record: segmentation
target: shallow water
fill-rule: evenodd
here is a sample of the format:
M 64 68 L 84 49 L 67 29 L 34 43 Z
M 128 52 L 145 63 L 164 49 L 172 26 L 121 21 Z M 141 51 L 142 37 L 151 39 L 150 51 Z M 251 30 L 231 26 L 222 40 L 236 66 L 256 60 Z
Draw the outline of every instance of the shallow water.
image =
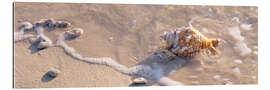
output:
M 15 14 L 14 18 L 15 28 L 19 27 L 21 21 L 28 21 L 32 22 L 37 21 L 43 18 L 54 18 L 71 22 L 74 26 L 84 28 L 85 34 L 77 40 L 66 42 L 71 46 L 77 49 L 77 50 L 81 55 L 91 57 L 110 57 L 116 60 L 120 63 L 129 67 L 137 64 L 141 62 L 160 46 L 160 35 L 165 31 L 169 31 L 179 27 L 187 26 L 190 21 L 194 19 L 192 25 L 201 32 L 201 33 L 210 38 L 218 38 L 222 39 L 226 42 L 223 46 L 219 48 L 221 51 L 221 56 L 217 58 L 212 58 L 205 56 L 199 55 L 183 68 L 175 72 L 169 76 L 172 79 L 188 85 L 204 85 L 237 84 L 257 84 L 258 62 L 258 20 L 257 7 L 252 7 L 212 6 L 187 6 L 179 5 L 175 6 L 171 5 L 123 5 L 115 4 L 111 5 L 101 4 L 64 4 L 42 3 L 16 3 L 15 7 Z M 213 68 L 203 68 L 200 64 L 198 59 L 205 59 L 207 65 Z M 53 39 L 58 33 L 53 31 L 53 34 L 49 34 L 47 35 Z M 210 62 L 212 59 L 214 62 Z

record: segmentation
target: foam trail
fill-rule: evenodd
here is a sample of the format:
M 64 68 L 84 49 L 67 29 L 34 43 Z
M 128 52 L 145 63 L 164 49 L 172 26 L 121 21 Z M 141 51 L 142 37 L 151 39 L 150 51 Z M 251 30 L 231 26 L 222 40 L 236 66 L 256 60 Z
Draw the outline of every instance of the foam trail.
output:
M 174 81 L 166 77 L 163 77 L 163 71 L 161 70 L 154 69 L 149 66 L 145 65 L 137 65 L 130 68 L 127 67 L 118 63 L 114 60 L 113 59 L 104 57 L 100 58 L 86 57 L 82 57 L 79 53 L 78 54 L 74 48 L 70 47 L 64 42 L 65 38 L 65 34 L 63 34 L 59 36 L 56 44 L 58 45 L 56 46 L 62 47 L 67 54 L 77 60 L 82 61 L 87 63 L 103 65 L 110 67 L 115 70 L 123 74 L 131 76 L 133 78 L 135 78 L 142 77 L 149 81 L 148 82 L 147 84 L 152 84 L 157 83 L 161 85 L 181 85 L 181 83 Z
M 24 32 L 26 28 L 25 29 L 25 25 L 22 25 L 19 29 L 19 31 L 18 32 L 14 32 L 14 42 L 16 43 L 20 41 L 21 41 L 34 37 L 34 35 L 30 34 L 25 34 Z M 31 23 L 30 25 L 32 25 Z M 27 29 L 28 29 L 28 28 L 27 27 Z
M 16 43 L 20 41 L 26 40 L 33 37 L 35 36 L 31 34 L 25 34 L 21 32 L 15 32 L 14 35 L 14 42 Z
M 89 63 L 96 64 L 98 64 L 108 66 L 118 71 L 119 72 L 124 73 L 122 74 L 127 74 L 128 76 L 129 72 L 129 71 L 127 67 L 120 64 L 116 62 L 110 58 L 102 57 L 104 58 L 99 58 L 85 57 L 87 58 L 82 57 L 79 53 L 78 54 L 74 48 L 70 47 L 64 42 L 65 38 L 65 34 L 61 34 L 63 35 L 60 35 L 58 39 L 56 44 L 63 48 L 67 54 L 74 58 L 75 59 Z

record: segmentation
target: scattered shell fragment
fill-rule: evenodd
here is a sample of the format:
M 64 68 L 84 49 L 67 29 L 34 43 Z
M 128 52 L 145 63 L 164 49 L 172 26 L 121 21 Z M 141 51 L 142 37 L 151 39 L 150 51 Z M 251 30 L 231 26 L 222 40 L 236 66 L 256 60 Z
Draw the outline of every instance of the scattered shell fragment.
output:
M 108 38 L 110 39 L 108 40 L 113 41 L 114 38 L 112 36 Z
M 242 64 L 243 63 L 242 60 L 238 59 L 236 59 L 235 58 L 234 63 L 238 64 Z
M 33 25 L 29 22 L 23 22 L 21 26 L 20 25 L 19 30 L 27 30 L 25 31 L 30 30 L 33 28 Z
M 138 84 L 146 84 L 147 82 L 148 81 L 143 78 L 135 78 L 133 81 L 133 83 Z
M 57 78 L 55 77 L 59 76 L 60 71 L 56 69 L 50 69 L 47 73 L 49 77 L 53 78 Z
M 65 32 L 66 37 L 64 38 L 69 39 L 74 39 L 82 35 L 83 33 L 83 29 L 79 28 L 74 28 L 71 30 L 69 30 Z

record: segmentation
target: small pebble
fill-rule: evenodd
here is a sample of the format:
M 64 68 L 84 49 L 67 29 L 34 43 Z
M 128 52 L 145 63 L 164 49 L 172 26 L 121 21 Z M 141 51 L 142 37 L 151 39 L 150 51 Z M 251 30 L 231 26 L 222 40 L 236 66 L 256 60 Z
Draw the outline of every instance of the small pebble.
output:
M 80 36 L 84 33 L 83 29 L 79 28 L 74 28 L 70 30 L 65 32 L 66 36 L 66 39 L 74 39 Z
M 131 21 L 135 24 L 137 21 L 138 20 L 133 20 Z
M 242 60 L 238 59 L 236 59 L 235 58 L 234 63 L 238 64 L 242 64 L 243 63 Z
M 237 67 L 236 67 L 231 70 L 234 72 L 240 74 L 240 69 Z
M 48 71 L 48 76 L 52 78 L 54 78 L 58 76 L 60 72 L 60 71 L 56 69 L 52 69 Z
M 112 41 L 113 39 L 113 37 L 109 37 L 109 40 Z
M 32 29 L 33 25 L 29 22 L 23 22 L 21 26 L 21 27 L 18 28 L 20 29 L 28 30 Z

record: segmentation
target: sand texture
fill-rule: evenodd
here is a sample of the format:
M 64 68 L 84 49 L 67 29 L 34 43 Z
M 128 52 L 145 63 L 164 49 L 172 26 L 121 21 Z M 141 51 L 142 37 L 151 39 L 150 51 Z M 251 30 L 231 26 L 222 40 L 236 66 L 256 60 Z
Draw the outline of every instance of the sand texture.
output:
M 168 70 L 162 69 L 167 78 L 158 78 L 165 82 L 159 82 L 159 84 L 170 82 L 178 82 L 187 85 L 207 85 L 242 84 L 258 84 L 258 76 L 258 20 L 257 7 L 253 7 L 209 6 L 158 5 L 131 5 L 111 4 L 69 3 L 28 3 L 18 2 L 14 4 L 14 32 L 18 32 L 21 23 L 26 21 L 33 23 L 42 19 L 53 18 L 57 20 L 66 21 L 70 22 L 73 27 L 83 28 L 85 34 L 73 40 L 66 41 L 66 44 L 75 49 L 83 57 L 108 57 L 114 60 L 118 63 L 127 67 L 131 67 L 142 64 L 146 64 L 154 62 L 159 62 L 163 65 L 173 65 L 171 66 L 159 66 Z M 27 40 L 14 43 L 14 88 L 58 88 L 81 87 L 109 87 L 132 86 L 131 77 L 121 73 L 114 69 L 103 65 L 91 64 L 79 61 L 66 54 L 63 48 L 56 47 L 52 47 L 36 52 L 32 52 L 28 47 L 32 44 Z M 223 39 L 226 43 L 220 48 L 222 54 L 217 58 L 213 58 L 202 55 L 196 56 L 193 60 L 182 67 L 182 65 L 176 69 L 170 69 L 180 61 L 167 62 L 158 60 L 152 61 L 148 58 L 159 49 L 161 40 L 160 35 L 165 31 L 169 31 L 182 26 L 187 26 L 191 20 L 195 20 L 191 24 L 207 37 Z M 57 29 L 50 32 L 43 33 L 50 38 L 52 42 L 56 42 L 58 36 L 66 30 L 63 29 Z M 52 69 L 56 69 L 60 71 L 59 76 L 53 79 L 46 79 L 46 73 Z M 210 67 L 215 67 L 206 69 L 200 65 L 199 59 L 205 59 L 205 63 Z M 150 85 L 159 85 L 157 83 Z

